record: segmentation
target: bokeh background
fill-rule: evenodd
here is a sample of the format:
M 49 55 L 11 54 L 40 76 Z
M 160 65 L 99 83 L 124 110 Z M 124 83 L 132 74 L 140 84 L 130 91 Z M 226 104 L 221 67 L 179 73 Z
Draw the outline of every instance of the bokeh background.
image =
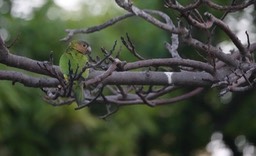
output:
M 74 155 L 79 156 L 133 156 L 137 155 L 160 156 L 198 156 L 219 155 L 224 156 L 239 155 L 250 156 L 255 155 L 256 131 L 256 98 L 255 90 L 232 95 L 228 101 L 222 102 L 217 90 L 209 88 L 199 95 L 188 100 L 165 106 L 150 108 L 146 106 L 128 106 L 120 108 L 118 112 L 104 120 L 100 119 L 94 115 L 86 108 L 78 111 L 74 111 L 75 105 L 54 107 L 46 103 L 42 98 L 43 94 L 40 89 L 25 87 L 17 82 L 14 86 L 10 81 L 0 81 L 0 155 L 7 156 L 39 156 L 43 155 L 66 156 Z M 66 43 L 60 41 L 66 34 L 64 29 L 77 28 L 84 28 L 100 24 L 113 17 L 126 13 L 116 5 L 113 0 L 99 0 L 95 1 L 89 0 L 0 0 L 0 34 L 8 46 L 14 43 L 10 48 L 11 53 L 39 60 L 48 60 L 51 52 L 53 51 L 54 63 L 58 65 L 58 59 L 66 47 Z M 87 40 L 92 46 L 94 55 L 101 55 L 100 47 L 111 49 L 117 39 L 118 48 L 122 46 L 121 59 L 128 61 L 136 60 L 121 44 L 120 37 L 129 34 L 140 54 L 146 58 L 157 58 L 170 57 L 168 51 L 164 49 L 164 42 L 171 40 L 169 34 L 134 16 L 104 30 L 90 34 L 76 35 L 75 38 Z M 255 41 L 255 14 L 254 7 L 250 7 L 238 13 L 230 14 L 225 20 L 238 35 L 242 42 L 246 44 L 245 30 L 249 32 L 251 41 Z M 162 10 L 175 20 L 179 13 L 163 8 L 163 1 L 153 0 L 148 1 L 142 0 L 134 0 L 134 4 L 142 8 Z M 215 45 L 220 46 L 227 52 L 234 47 L 225 34 L 217 28 L 213 40 Z M 179 49 L 182 56 L 186 58 L 201 59 L 197 52 L 189 47 L 182 45 Z M 193 30 L 193 34 L 196 38 L 204 40 L 207 36 L 199 30 Z M 199 9 L 201 13 L 208 11 L 221 18 L 222 13 L 203 7 Z M 170 94 L 170 98 L 192 89 L 187 88 Z M 0 70 L 18 70 L 0 64 Z M 214 0 L 220 4 L 230 4 L 231 1 Z M 186 0 L 180 0 L 184 5 Z

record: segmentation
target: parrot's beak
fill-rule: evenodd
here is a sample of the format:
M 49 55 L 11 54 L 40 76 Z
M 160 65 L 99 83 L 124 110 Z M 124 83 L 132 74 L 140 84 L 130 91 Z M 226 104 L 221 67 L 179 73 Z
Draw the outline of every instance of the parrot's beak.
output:
M 89 45 L 87 49 L 87 50 L 89 54 L 92 50 L 92 49 Z

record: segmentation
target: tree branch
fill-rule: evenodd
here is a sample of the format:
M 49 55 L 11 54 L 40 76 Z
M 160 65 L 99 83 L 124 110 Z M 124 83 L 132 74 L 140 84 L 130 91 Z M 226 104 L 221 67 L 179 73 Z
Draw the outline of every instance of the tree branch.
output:
M 30 87 L 35 87 L 39 88 L 46 87 L 57 87 L 59 83 L 59 81 L 57 79 L 53 78 L 38 78 L 29 76 L 19 72 L 11 71 L 0 71 L 0 80 L 10 80 L 14 85 L 17 81 L 25 86 Z
M 197 88 L 193 90 L 192 91 L 179 96 L 167 99 L 162 99 L 150 100 L 151 105 L 156 106 L 164 105 L 169 104 L 173 104 L 177 102 L 185 100 L 194 96 L 200 93 L 203 89 L 204 88 Z M 145 103 L 138 95 L 134 94 L 130 95 L 127 95 L 130 97 L 129 100 L 120 99 L 120 97 L 115 95 L 113 96 L 114 95 L 109 96 L 105 96 L 108 102 L 112 103 L 117 104 L 120 106 L 133 105 L 145 104 Z M 102 102 L 104 101 L 100 98 L 99 101 Z
M 249 57 L 249 54 L 246 49 L 238 38 L 230 29 L 224 22 L 215 17 L 211 14 L 210 13 L 206 13 L 204 14 L 208 17 L 218 26 L 226 33 L 235 45 L 239 50 L 244 61 L 247 60 L 244 58 Z
M 242 4 L 234 5 L 222 6 L 224 5 L 219 5 L 215 3 L 210 0 L 198 0 L 195 2 L 186 6 L 183 6 L 176 1 L 173 3 L 169 0 L 165 3 L 165 5 L 166 7 L 174 9 L 180 11 L 184 12 L 196 9 L 197 8 L 201 5 L 204 4 L 208 5 L 210 8 L 222 11 L 226 11 L 233 12 L 244 9 L 245 8 L 255 3 L 256 2 L 255 0 L 251 0 L 247 2 L 243 2 Z
M 1 37 L 0 38 L 0 63 L 4 64 L 8 66 L 17 68 L 32 72 L 40 74 L 47 75 L 53 77 L 55 76 L 54 73 L 59 75 L 63 75 L 62 74 L 60 71 L 58 66 L 52 65 L 48 62 L 43 62 L 35 60 L 25 57 L 12 54 L 9 51 L 5 45 Z
M 129 17 L 134 16 L 132 13 L 127 13 L 127 14 L 117 17 L 111 19 L 104 23 L 100 25 L 95 26 L 84 29 L 68 29 L 65 31 L 69 33 L 68 34 L 65 38 L 61 39 L 61 41 L 67 41 L 71 39 L 75 34 L 82 33 L 87 33 L 85 34 L 92 33 L 98 31 L 99 31 L 115 24 L 116 23 L 121 21 Z
M 164 23 L 160 21 L 149 14 L 157 14 L 163 17 L 167 17 L 168 16 L 163 14 L 165 13 L 161 13 L 161 15 L 155 11 L 153 10 L 142 10 L 128 2 L 127 2 L 124 0 L 115 0 L 118 5 L 129 12 L 134 14 L 135 15 L 140 17 L 158 27 L 171 33 L 178 34 L 182 34 L 187 33 L 187 30 L 183 28 L 177 28 L 169 21 L 171 20 L 167 20 L 167 23 Z
M 151 71 L 139 72 L 130 72 L 124 71 L 126 72 L 112 72 L 112 74 L 102 81 L 103 84 L 108 85 L 165 85 L 186 86 L 209 86 L 215 81 L 214 77 L 209 74 L 205 72 L 190 72 L 186 71 L 180 72 L 155 72 Z M 104 71 L 94 71 L 90 73 L 89 79 L 94 78 L 104 73 Z
M 174 58 L 161 58 L 163 59 L 158 58 L 160 59 L 155 59 L 136 61 L 137 62 L 128 63 L 123 66 L 123 70 L 130 70 L 145 67 L 154 66 L 152 67 L 165 66 L 171 67 L 176 66 L 180 66 L 193 67 L 191 68 L 202 70 L 207 72 L 211 74 L 214 74 L 214 68 L 210 65 L 209 64 L 198 61 L 188 59 Z
M 205 44 L 197 40 L 190 37 L 183 37 L 183 39 L 184 43 L 185 43 L 192 46 L 193 47 L 203 52 L 212 54 L 214 56 L 225 63 L 234 67 L 238 67 L 239 66 L 239 62 L 236 60 L 230 59 L 230 55 L 225 54 L 221 49 L 218 49 L 209 44 Z

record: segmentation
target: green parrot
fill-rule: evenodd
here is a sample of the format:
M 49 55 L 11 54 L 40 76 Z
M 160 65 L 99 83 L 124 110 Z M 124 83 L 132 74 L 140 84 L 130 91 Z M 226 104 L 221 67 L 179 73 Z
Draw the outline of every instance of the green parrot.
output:
M 72 41 L 68 46 L 66 51 L 61 56 L 59 61 L 59 65 L 60 69 L 64 76 L 66 82 L 70 84 L 70 79 L 71 77 L 75 77 L 82 72 L 83 69 L 86 65 L 88 61 L 88 55 L 91 51 L 91 48 L 87 42 L 83 41 Z M 75 99 L 79 107 L 80 106 L 85 104 L 84 86 L 81 81 L 88 77 L 89 73 L 89 69 L 86 69 L 78 80 L 73 81 L 72 91 L 73 91 Z

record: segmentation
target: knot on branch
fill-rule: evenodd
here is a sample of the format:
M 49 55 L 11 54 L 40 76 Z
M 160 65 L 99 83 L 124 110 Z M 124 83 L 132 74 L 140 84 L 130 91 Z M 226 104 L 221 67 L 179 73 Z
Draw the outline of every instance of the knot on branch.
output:
M 118 5 L 126 10 L 130 10 L 132 5 L 133 5 L 131 0 L 115 0 Z

